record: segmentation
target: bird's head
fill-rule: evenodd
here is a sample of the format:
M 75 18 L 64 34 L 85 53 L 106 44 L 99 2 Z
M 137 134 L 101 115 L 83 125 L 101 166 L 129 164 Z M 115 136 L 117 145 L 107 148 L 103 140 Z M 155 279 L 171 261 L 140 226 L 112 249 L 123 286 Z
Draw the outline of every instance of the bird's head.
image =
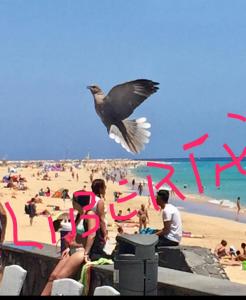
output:
M 92 94 L 98 94 L 102 93 L 102 90 L 96 85 L 90 85 L 92 86 L 88 86 L 86 87 L 90 90 Z

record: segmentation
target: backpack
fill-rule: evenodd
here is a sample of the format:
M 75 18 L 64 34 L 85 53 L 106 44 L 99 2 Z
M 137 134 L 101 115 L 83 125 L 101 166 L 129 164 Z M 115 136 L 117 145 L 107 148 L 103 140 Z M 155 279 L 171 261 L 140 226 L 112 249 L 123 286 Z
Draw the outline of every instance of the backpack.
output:
M 25 213 L 29 215 L 30 213 L 30 205 L 29 204 L 25 204 Z

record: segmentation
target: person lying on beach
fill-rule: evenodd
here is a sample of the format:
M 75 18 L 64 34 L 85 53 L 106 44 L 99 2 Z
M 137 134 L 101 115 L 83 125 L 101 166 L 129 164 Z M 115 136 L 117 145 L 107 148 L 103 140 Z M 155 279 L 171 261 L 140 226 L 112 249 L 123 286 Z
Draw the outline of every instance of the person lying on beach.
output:
M 215 256 L 220 259 L 221 258 L 225 256 L 230 256 L 230 251 L 226 249 L 227 243 L 227 241 L 223 240 L 215 247 L 214 252 Z
M 37 212 L 37 216 L 41 215 L 46 216 L 51 216 L 52 215 L 49 210 L 45 209 L 40 212 Z
M 15 189 L 19 189 L 18 188 L 13 182 L 10 182 L 8 183 L 7 184 L 5 187 L 6 188 L 10 188 L 11 190 L 11 188 Z
M 17 190 L 18 188 L 18 190 L 22 190 L 23 191 L 28 189 L 29 188 L 22 183 L 24 182 L 18 182 Z
M 238 261 L 232 260 L 225 260 L 222 258 L 220 262 L 223 266 L 241 266 L 242 263 Z
M 39 196 L 37 193 L 34 198 L 35 199 L 35 203 L 43 203 L 43 201 Z
M 48 174 L 47 174 L 43 175 L 43 176 L 42 180 L 51 181 L 51 179 Z
M 203 238 L 206 236 L 199 234 L 193 234 L 192 232 L 188 232 L 182 231 L 182 237 L 193 238 Z
M 43 202 L 41 198 L 39 198 L 37 194 L 28 201 L 27 202 L 28 204 L 32 202 L 36 203 L 34 204 L 38 203 L 42 203 Z

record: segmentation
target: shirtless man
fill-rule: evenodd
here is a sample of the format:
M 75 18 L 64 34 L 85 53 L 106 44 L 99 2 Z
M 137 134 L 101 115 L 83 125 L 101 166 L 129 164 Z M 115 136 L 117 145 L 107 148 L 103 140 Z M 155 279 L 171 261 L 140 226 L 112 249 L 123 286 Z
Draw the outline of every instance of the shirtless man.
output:
M 142 227 L 145 228 L 147 227 L 147 222 L 149 222 L 149 218 L 147 209 L 146 209 L 144 204 L 142 204 L 140 209 L 139 210 L 137 215 L 139 218 L 139 231 L 141 231 Z

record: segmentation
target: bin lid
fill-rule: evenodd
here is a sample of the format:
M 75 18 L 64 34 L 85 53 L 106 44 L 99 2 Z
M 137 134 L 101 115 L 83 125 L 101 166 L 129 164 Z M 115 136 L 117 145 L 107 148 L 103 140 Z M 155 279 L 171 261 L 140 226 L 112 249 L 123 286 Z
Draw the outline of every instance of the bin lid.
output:
M 142 234 L 123 234 L 118 236 L 117 235 L 116 240 L 119 242 L 123 242 L 128 243 L 135 246 L 153 246 L 157 244 L 158 242 L 158 236 L 154 234 L 150 234 L 146 235 Z

